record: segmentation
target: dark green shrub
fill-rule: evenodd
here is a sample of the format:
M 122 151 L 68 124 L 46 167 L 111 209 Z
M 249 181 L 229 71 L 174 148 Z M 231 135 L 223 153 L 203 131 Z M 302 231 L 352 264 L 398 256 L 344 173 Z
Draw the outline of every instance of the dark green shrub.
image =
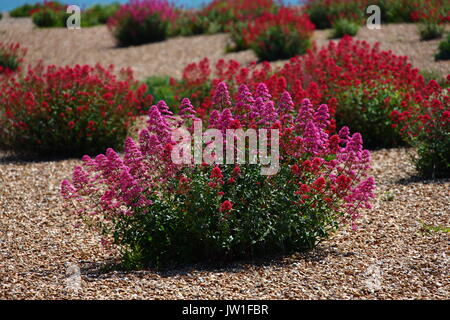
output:
M 310 40 L 301 36 L 301 35 L 295 32 L 289 33 L 283 32 L 280 28 L 272 27 L 263 34 L 258 37 L 251 47 L 261 62 L 262 61 L 271 61 L 287 59 L 299 55 L 304 54 L 310 48 L 311 44 Z
M 447 128 L 447 131 L 438 131 L 433 135 L 420 135 L 415 143 L 417 150 L 417 157 L 414 161 L 417 170 L 420 176 L 433 179 L 438 178 L 446 178 L 450 177 L 450 132 Z
M 346 19 L 340 19 L 333 23 L 333 29 L 331 32 L 330 38 L 336 39 L 337 38 L 341 38 L 345 36 L 345 35 L 354 36 L 358 33 L 359 27 L 360 26 L 356 23 Z
M 438 49 L 438 53 L 435 55 L 435 59 L 438 60 L 449 60 L 450 58 L 450 34 L 449 34 L 446 39 L 442 41 L 439 45 Z
M 65 23 L 68 16 L 64 11 L 57 11 L 50 9 L 42 9 L 32 14 L 32 18 L 33 22 L 37 27 L 45 28 L 52 27 L 65 27 L 66 25 Z
M 146 79 L 145 83 L 148 89 L 146 93 L 153 97 L 153 101 L 157 102 L 163 100 L 171 107 L 175 107 L 179 102 L 175 97 L 176 93 L 175 90 L 171 84 L 170 77 L 153 76 Z
M 228 52 L 236 52 L 249 49 L 249 46 L 246 41 L 244 35 L 243 31 L 245 27 L 245 22 L 237 22 L 231 27 L 230 28 L 230 32 L 231 44 L 228 44 L 226 50 Z
M 38 8 L 38 4 L 32 5 L 28 4 L 24 4 L 24 5 L 18 7 L 10 11 L 9 14 L 12 17 L 18 18 L 21 17 L 26 17 L 31 16 L 30 11 Z
M 430 22 L 432 23 L 424 23 L 420 24 L 418 28 L 421 40 L 430 40 L 437 39 L 442 37 L 444 31 L 444 27 L 438 23 L 434 23 Z
M 419 175 L 426 178 L 450 178 L 450 101 L 449 97 L 450 75 L 448 75 L 446 84 L 440 86 L 436 81 L 431 80 L 422 93 L 418 95 L 417 103 L 408 114 L 407 120 L 402 123 L 402 132 L 408 140 L 417 150 L 417 156 L 414 160 Z
M 255 53 L 261 61 L 271 61 L 283 59 L 288 59 L 297 55 L 304 54 L 311 45 L 310 39 L 314 30 L 314 26 L 309 19 L 308 16 L 293 8 L 283 7 L 275 13 L 265 13 L 253 21 L 249 21 L 241 30 L 245 45 L 253 49 Z
M 120 149 L 134 118 L 151 104 L 151 96 L 145 96 L 146 88 L 143 84 L 139 89 L 130 72 L 124 70 L 118 78 L 113 72 L 113 68 L 106 69 L 98 65 L 94 67 L 87 66 L 63 67 L 37 65 L 26 72 L 21 72 L 0 82 L 0 147 L 20 154 L 66 156 L 77 156 L 99 152 L 107 147 L 114 146 Z

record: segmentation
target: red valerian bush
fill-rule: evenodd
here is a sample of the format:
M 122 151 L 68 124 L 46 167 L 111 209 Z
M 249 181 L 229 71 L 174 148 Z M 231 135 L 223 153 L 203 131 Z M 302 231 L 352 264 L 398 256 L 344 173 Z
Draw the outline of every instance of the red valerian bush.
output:
M 10 43 L 0 42 L 0 75 L 5 74 L 10 74 L 15 71 L 18 70 L 20 65 L 23 61 L 24 56 L 25 56 L 27 51 L 25 48 L 21 48 L 19 43 Z
M 315 28 L 309 19 L 307 14 L 301 13 L 299 9 L 287 7 L 282 7 L 274 12 L 265 12 L 260 16 L 252 20 L 248 20 L 238 28 L 235 28 L 234 32 L 242 36 L 243 46 L 253 49 L 255 53 L 260 60 L 270 61 L 290 58 L 296 55 L 303 54 L 311 45 L 310 39 Z M 233 38 L 240 38 L 234 35 Z
M 144 95 L 147 89 L 144 84 L 137 88 L 138 84 L 133 78 L 131 70 L 122 70 L 120 77 L 115 76 L 113 66 L 105 68 L 99 65 L 92 67 L 87 65 L 70 67 L 43 66 L 39 64 L 4 80 L 0 84 L 0 145 L 4 148 L 20 153 L 35 153 L 43 155 L 77 155 L 98 152 L 109 146 L 119 148 L 135 115 L 140 114 L 151 102 L 151 96 Z
M 411 104 L 404 112 L 392 111 L 392 117 L 398 124 L 402 133 L 411 144 L 417 148 L 418 157 L 415 159 L 416 169 L 421 176 L 429 178 L 435 178 L 450 177 L 450 96 L 449 92 L 450 82 L 450 75 L 448 75 L 446 85 L 443 89 L 436 81 L 432 80 L 419 92 L 414 95 L 415 104 Z
M 219 81 L 226 81 L 232 94 L 236 94 L 239 84 L 247 84 L 252 90 L 260 82 L 265 82 L 275 100 L 279 99 L 284 90 L 288 90 L 297 103 L 306 98 L 310 98 L 313 104 L 327 103 L 332 117 L 336 119 L 337 127 L 348 126 L 364 136 L 367 147 L 385 147 L 401 144 L 402 140 L 396 128 L 392 128 L 391 112 L 406 110 L 413 101 L 413 94 L 422 88 L 425 84 L 423 76 L 408 62 L 407 57 L 397 56 L 391 52 L 381 51 L 378 44 L 373 46 L 363 41 L 357 41 L 347 36 L 336 42 L 330 42 L 328 46 L 318 50 L 311 50 L 303 56 L 296 56 L 279 68 L 272 68 L 267 62 L 257 65 L 241 66 L 238 62 L 218 60 L 213 73 L 207 59 L 186 66 L 181 83 L 172 81 L 179 95 L 191 94 L 194 103 L 198 105 L 200 116 L 207 114 L 212 105 L 209 93 Z
M 114 243 L 123 249 L 123 261 L 127 267 L 163 266 L 201 261 L 218 261 L 311 248 L 337 228 L 340 223 L 350 223 L 354 228 L 362 208 L 369 208 L 375 185 L 374 179 L 367 175 L 370 164 L 370 153 L 362 148 L 362 136 L 358 133 L 351 135 L 345 126 L 335 135 L 327 134 L 330 118 L 327 105 L 314 106 L 305 98 L 297 109 L 288 91 L 283 92 L 279 102 L 274 102 L 266 86 L 261 82 L 253 93 L 244 84 L 239 87 L 236 99 L 232 99 L 225 83 L 220 82 L 211 98 L 215 106 L 205 126 L 217 129 L 225 135 L 227 129 L 277 129 L 279 133 L 279 171 L 271 175 L 261 175 L 262 163 L 206 164 L 185 163 L 177 165 L 171 158 L 180 141 L 172 137 L 173 130 L 182 126 L 192 133 L 199 120 L 189 99 L 183 99 L 180 109 L 180 118 L 174 118 L 163 100 L 149 109 L 147 127 L 140 132 L 138 141 L 126 138 L 123 158 L 111 148 L 94 158 L 84 156 L 82 165 L 75 167 L 71 181 L 64 180 L 61 185 L 61 194 L 78 214 L 106 237 L 105 242 Z M 223 150 L 235 152 L 236 144 L 227 143 Z M 261 149 L 258 154 L 261 161 Z
M 108 21 L 108 27 L 116 38 L 120 46 L 136 45 L 165 40 L 169 33 L 169 27 L 175 20 L 177 15 L 174 7 L 166 0 L 131 0 L 129 3 L 122 5 L 119 9 Z

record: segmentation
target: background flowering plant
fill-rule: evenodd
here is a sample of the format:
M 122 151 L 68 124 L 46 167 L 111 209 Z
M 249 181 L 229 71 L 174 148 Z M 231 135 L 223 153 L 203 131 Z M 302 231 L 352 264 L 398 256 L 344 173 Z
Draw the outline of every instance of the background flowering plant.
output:
M 306 14 L 302 14 L 298 9 L 286 7 L 281 7 L 273 13 L 271 12 L 265 12 L 260 16 L 252 20 L 248 20 L 240 26 L 235 27 L 233 34 L 238 47 L 244 47 L 252 48 L 259 59 L 269 61 L 283 59 L 287 59 L 297 55 L 305 53 L 310 46 L 310 38 L 315 28 Z M 242 40 L 239 39 L 242 34 Z
M 119 9 L 108 21 L 108 26 L 117 40 L 120 46 L 136 45 L 165 40 L 169 33 L 169 25 L 175 21 L 176 17 L 176 12 L 173 6 L 166 0 L 131 0 L 129 3 L 121 5 Z
M 428 21 L 443 22 L 448 21 L 450 14 L 450 5 L 448 1 L 442 0 L 347 0 L 309 0 L 306 4 L 306 11 L 318 29 L 330 28 L 335 20 L 344 18 L 362 24 L 366 15 L 366 8 L 370 5 L 376 5 L 380 7 L 381 11 L 381 19 L 383 23 L 404 22 Z
M 329 115 L 327 105 L 313 106 L 307 98 L 297 107 L 286 90 L 279 102 L 275 104 L 265 84 L 259 84 L 253 93 L 244 85 L 240 86 L 236 100 L 232 101 L 225 83 L 218 84 L 213 97 L 214 110 L 205 124 L 218 130 L 256 128 L 277 128 L 280 132 L 280 172 L 271 176 L 260 175 L 261 164 L 208 165 L 176 164 L 171 160 L 171 153 L 178 143 L 171 135 L 173 129 L 183 126 L 191 129 L 196 119 L 195 110 L 188 99 L 183 99 L 180 108 L 180 118 L 174 118 L 163 100 L 150 108 L 147 127 L 140 132 L 138 143 L 130 138 L 126 138 L 124 156 L 120 157 L 112 148 L 94 158 L 83 156 L 83 165 L 75 168 L 72 181 L 64 180 L 61 186 L 62 195 L 83 219 L 106 236 L 105 240 L 120 246 L 123 251 L 123 261 L 127 267 L 159 266 L 209 260 L 226 261 L 230 259 L 311 248 L 337 228 L 339 223 L 346 222 L 354 226 L 362 208 L 370 208 L 369 200 L 373 197 L 374 180 L 366 175 L 370 160 L 370 153 L 362 148 L 362 137 L 357 133 L 350 135 L 348 128 L 344 128 L 336 135 L 328 135 Z M 226 148 L 235 148 L 227 144 Z
M 55 1 L 45 1 L 41 4 L 39 3 L 32 7 L 28 12 L 31 16 L 34 24 L 39 27 L 66 27 L 66 21 L 69 16 L 66 12 L 67 6 Z
M 46 155 L 77 155 L 98 152 L 109 146 L 119 148 L 134 117 L 141 112 L 151 103 L 151 96 L 145 96 L 146 88 L 144 84 L 138 88 L 130 70 L 123 70 L 119 78 L 113 74 L 113 67 L 105 68 L 99 65 L 92 67 L 88 66 L 62 67 L 37 65 L 6 79 L 0 83 L 0 146 L 21 153 L 36 153 Z
M 450 177 L 450 99 L 448 87 L 450 87 L 450 75 L 448 75 L 446 84 L 442 87 L 436 81 L 432 80 L 421 91 L 416 93 L 414 97 L 416 103 L 410 105 L 409 109 L 402 113 L 394 112 L 393 117 L 399 124 L 402 133 L 411 144 L 417 148 L 418 157 L 415 159 L 416 169 L 421 176 L 429 178 L 435 178 Z
M 38 11 L 44 7 L 52 8 L 56 9 L 60 9 L 64 8 L 64 6 L 61 2 L 57 1 L 48 1 L 45 0 L 41 3 L 29 4 L 25 4 L 17 7 L 9 12 L 10 17 L 27 17 L 32 16 L 32 14 Z
M 207 59 L 187 65 L 183 74 L 183 80 L 174 84 L 179 95 L 190 95 L 194 103 L 199 106 L 199 115 L 207 115 L 212 106 L 210 94 L 216 84 L 221 81 L 227 81 L 232 94 L 236 94 L 239 84 L 246 84 L 253 90 L 259 82 L 265 82 L 275 100 L 280 98 L 284 90 L 291 92 L 293 99 L 298 103 L 305 98 L 310 98 L 313 104 L 327 103 L 330 113 L 336 121 L 337 127 L 348 126 L 364 135 L 366 147 L 385 147 L 403 144 L 402 139 L 392 120 L 391 113 L 395 111 L 404 112 L 414 103 L 413 95 L 426 85 L 423 76 L 408 63 L 407 57 L 396 56 L 391 52 L 381 51 L 378 44 L 370 45 L 366 42 L 354 40 L 347 36 L 336 43 L 331 41 L 328 46 L 318 50 L 311 50 L 305 55 L 292 58 L 281 67 L 274 70 L 267 62 L 257 65 L 241 66 L 238 62 L 219 60 L 213 71 Z M 336 127 L 332 124 L 332 130 Z

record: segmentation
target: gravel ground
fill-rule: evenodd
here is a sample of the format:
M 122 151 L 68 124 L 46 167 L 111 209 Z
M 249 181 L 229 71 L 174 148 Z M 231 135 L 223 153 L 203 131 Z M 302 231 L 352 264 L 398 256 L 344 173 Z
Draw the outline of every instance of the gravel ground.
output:
M 377 196 L 374 209 L 363 214 L 358 231 L 343 228 L 313 251 L 279 259 L 255 263 L 245 262 L 216 269 L 196 267 L 160 273 L 152 271 L 129 272 L 105 271 L 103 266 L 117 258 L 116 252 L 108 252 L 99 245 L 99 237 L 84 227 L 75 228 L 77 222 L 74 216 L 64 210 L 58 192 L 60 180 L 71 176 L 71 170 L 78 160 L 27 162 L 4 157 L 0 161 L 0 299 L 205 299 L 444 299 L 450 299 L 449 264 L 449 233 L 437 230 L 432 231 L 423 226 L 450 227 L 450 180 L 421 181 L 414 178 L 414 170 L 409 161 L 412 154 L 412 149 L 377 150 L 373 154 L 374 163 L 372 171 L 378 182 Z M 81 268 L 81 278 L 76 275 L 77 267 Z

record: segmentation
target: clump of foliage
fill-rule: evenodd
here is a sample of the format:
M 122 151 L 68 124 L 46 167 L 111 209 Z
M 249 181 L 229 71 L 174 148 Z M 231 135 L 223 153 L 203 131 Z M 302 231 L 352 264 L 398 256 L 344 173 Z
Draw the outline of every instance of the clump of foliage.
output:
M 91 7 L 82 12 L 81 17 L 81 26 L 83 27 L 96 26 L 94 25 L 106 24 L 109 18 L 111 18 L 118 10 L 121 4 L 117 3 L 102 5 L 98 4 Z
M 0 74 L 10 74 L 15 71 L 18 70 L 20 65 L 23 61 L 24 56 L 25 56 L 27 51 L 25 48 L 21 48 L 19 43 L 8 43 L 0 42 Z
M 438 60 L 449 60 L 450 58 L 450 34 L 449 34 L 446 39 L 445 39 L 440 43 L 438 48 L 438 52 L 435 56 L 435 59 Z
M 145 83 L 148 89 L 147 93 L 152 96 L 154 101 L 158 101 L 163 100 L 167 103 L 167 105 L 173 108 L 177 105 L 178 101 L 175 97 L 176 93 L 173 86 L 172 87 L 173 80 L 169 77 L 154 76 L 146 79 Z
M 66 27 L 66 22 L 68 15 L 64 9 L 60 10 L 49 7 L 43 7 L 45 8 L 40 8 L 33 12 L 32 17 L 33 23 L 38 27 L 44 28 L 55 27 Z
M 441 25 L 437 23 L 431 22 L 428 22 L 420 24 L 418 28 L 421 40 L 431 40 L 441 38 L 444 32 L 444 27 Z
M 123 70 L 119 78 L 113 74 L 113 67 L 104 68 L 99 65 L 94 67 L 88 66 L 62 67 L 37 65 L 5 79 L 0 84 L 0 147 L 17 153 L 28 154 L 66 156 L 76 156 L 95 153 L 109 146 L 119 148 L 135 116 L 141 113 L 151 102 L 151 96 L 146 95 L 147 88 L 144 84 L 138 88 L 130 70 Z
M 355 36 L 358 32 L 359 28 L 358 24 L 352 21 L 345 19 L 340 19 L 333 23 L 333 29 L 331 33 L 330 38 L 336 39 L 337 38 L 341 38 L 345 36 L 346 35 L 351 36 Z

